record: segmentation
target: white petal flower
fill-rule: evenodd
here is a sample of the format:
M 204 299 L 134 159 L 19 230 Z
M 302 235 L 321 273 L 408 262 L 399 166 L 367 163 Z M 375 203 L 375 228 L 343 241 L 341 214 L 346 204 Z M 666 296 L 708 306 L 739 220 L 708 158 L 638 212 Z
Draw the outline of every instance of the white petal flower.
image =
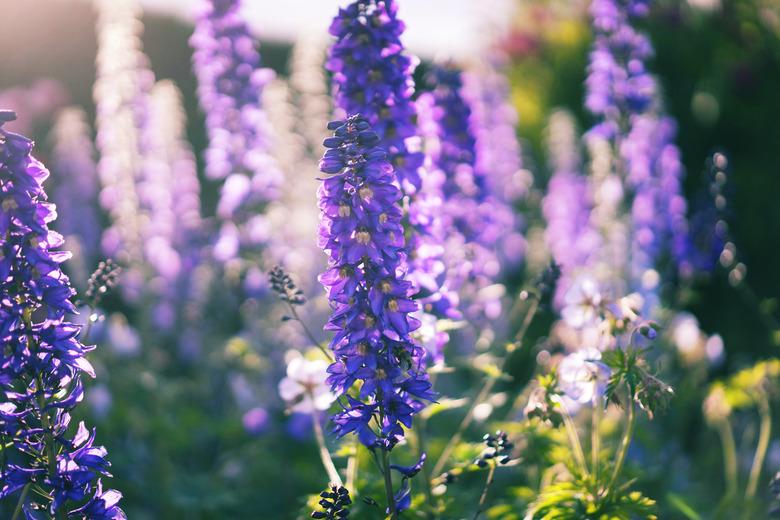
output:
M 592 403 L 598 398 L 604 395 L 611 372 L 608 366 L 601 362 L 601 351 L 589 348 L 570 354 L 563 359 L 558 367 L 558 375 L 559 385 L 565 396 L 573 402 L 581 405 Z
M 587 325 L 591 325 L 597 322 L 599 315 L 599 309 L 602 299 L 598 286 L 595 280 L 588 276 L 580 276 L 573 284 L 566 293 L 564 297 L 564 306 L 561 312 L 561 316 L 565 320 L 567 324 L 576 329 L 579 329 Z
M 311 413 L 327 410 L 336 398 L 326 383 L 328 363 L 323 360 L 308 360 L 302 357 L 295 357 L 289 361 L 287 368 L 287 376 L 280 381 L 278 388 L 280 396 L 290 405 L 292 412 Z

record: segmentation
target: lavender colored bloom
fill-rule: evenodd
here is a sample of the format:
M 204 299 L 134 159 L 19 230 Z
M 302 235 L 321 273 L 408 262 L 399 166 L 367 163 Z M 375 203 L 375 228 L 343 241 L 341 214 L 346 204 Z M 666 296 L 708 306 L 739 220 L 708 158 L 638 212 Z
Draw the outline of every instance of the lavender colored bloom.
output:
M 129 265 L 125 278 L 132 279 L 143 257 L 142 218 L 135 184 L 140 175 L 143 138 L 141 133 L 147 113 L 147 95 L 154 82 L 154 76 L 149 68 L 148 59 L 143 53 L 140 35 L 140 7 L 135 0 L 101 0 L 96 3 L 98 14 L 97 30 L 98 48 L 94 94 L 96 109 L 97 148 L 100 154 L 98 169 L 101 186 L 99 201 L 110 217 L 111 225 L 103 234 L 102 242 L 103 254 Z M 131 287 L 123 283 L 123 288 Z
M 471 127 L 475 138 L 476 152 L 476 170 L 485 174 L 486 188 L 499 204 L 495 207 L 496 215 L 506 232 L 501 235 L 498 246 L 502 260 L 515 265 L 523 259 L 526 245 L 521 230 L 523 224 L 511 206 L 525 197 L 532 179 L 530 173 L 522 168 L 520 147 L 516 134 L 517 114 L 510 100 L 510 86 L 500 67 L 500 56 L 489 56 L 486 66 L 463 72 L 463 92 L 472 110 Z
M 418 171 L 423 161 L 423 154 L 410 150 L 408 139 L 416 136 L 414 104 L 410 101 L 415 87 L 411 75 L 417 63 L 416 59 L 405 54 L 400 38 L 406 25 L 397 18 L 397 4 L 392 0 L 358 0 L 341 10 L 330 26 L 330 33 L 338 39 L 331 48 L 326 68 L 333 72 L 336 104 L 345 114 L 363 114 L 380 138 L 381 145 L 387 150 L 388 159 L 395 169 L 399 181 L 406 194 L 418 190 L 422 182 Z
M 263 244 L 266 237 L 256 233 L 257 224 L 263 219 L 257 215 L 268 202 L 277 198 L 282 175 L 275 160 L 269 155 L 269 125 L 262 107 L 262 90 L 273 77 L 273 71 L 261 66 L 260 56 L 255 47 L 255 42 L 239 12 L 240 0 L 206 0 L 190 42 L 194 49 L 193 65 L 198 81 L 198 94 L 201 107 L 205 113 L 209 144 L 206 154 L 206 173 L 211 178 L 224 179 L 216 215 L 224 222 L 214 253 L 219 261 L 229 261 L 241 253 L 241 247 L 253 249 Z
M 0 326 L 4 348 L 0 358 L 0 387 L 5 399 L 0 408 L 0 442 L 4 447 L 0 478 L 0 499 L 14 495 L 27 485 L 35 485 L 43 489 L 50 499 L 31 492 L 23 504 L 26 515 L 31 519 L 43 513 L 78 516 L 88 508 L 91 518 L 124 518 L 124 514 L 115 506 L 118 493 L 108 497 L 101 489 L 100 476 L 109 476 L 105 449 L 93 444 L 95 435 L 81 423 L 74 437 L 69 437 L 70 412 L 83 398 L 82 372 L 94 377 L 94 370 L 84 356 L 94 348 L 81 344 L 78 339 L 80 327 L 65 321 L 65 314 L 76 311 L 70 299 L 74 292 L 59 266 L 71 255 L 58 249 L 63 243 L 62 236 L 47 227 L 56 217 L 55 207 L 48 200 L 41 184 L 50 175 L 43 165 L 31 156 L 32 142 L 27 138 L 2 130 L 1 124 L 14 118 L 13 112 L 0 111 L 0 194 L 3 199 L 0 212 L 0 246 L 4 255 L 0 264 L 0 291 L 3 295 L 0 311 Z M 101 499 L 105 506 L 101 511 L 96 502 Z
M 495 318 L 500 307 L 499 298 L 480 299 L 479 291 L 489 286 L 499 273 L 500 265 L 496 252 L 496 244 L 511 228 L 511 209 L 501 204 L 490 192 L 486 173 L 477 169 L 477 153 L 471 109 L 462 91 L 463 84 L 460 71 L 452 68 L 436 68 L 429 77 L 433 92 L 422 94 L 419 101 L 421 125 L 426 139 L 426 151 L 435 175 L 440 179 L 438 189 L 442 200 L 441 213 L 441 229 L 447 232 L 440 237 L 445 244 L 448 267 L 446 286 L 451 290 L 469 293 L 463 306 L 470 318 L 474 318 L 484 313 L 490 318 Z M 492 295 L 500 296 L 500 291 L 488 291 Z
M 52 168 L 59 180 L 56 187 L 53 198 L 57 205 L 60 218 L 58 229 L 64 236 L 68 247 L 77 251 L 76 268 L 71 267 L 69 274 L 84 288 L 90 272 L 97 263 L 100 253 L 100 242 L 101 228 L 96 205 L 97 199 L 97 174 L 95 160 L 95 151 L 86 114 L 81 108 L 71 107 L 62 110 L 58 115 L 51 136 L 53 142 L 52 161 Z
M 338 39 L 331 48 L 326 66 L 333 74 L 336 106 L 345 114 L 362 114 L 377 133 L 397 176 L 397 183 L 407 198 L 404 205 L 408 210 L 408 279 L 415 288 L 415 298 L 422 303 L 422 313 L 438 318 L 459 316 L 457 295 L 446 286 L 442 225 L 438 217 L 441 205 L 441 199 L 436 180 L 421 168 L 425 157 L 420 151 L 416 125 L 417 109 L 411 99 L 414 89 L 412 73 L 417 63 L 416 58 L 406 55 L 400 38 L 406 26 L 397 18 L 397 4 L 392 0 L 357 0 L 341 11 L 330 26 L 330 33 Z M 440 333 L 432 353 L 438 359 L 448 338 L 447 333 Z
M 609 144 L 614 166 L 623 186 L 620 200 L 625 196 L 631 207 L 630 217 L 627 221 L 630 244 L 627 264 L 617 267 L 627 273 L 631 290 L 639 290 L 645 298 L 646 311 L 650 312 L 657 306 L 661 261 L 670 256 L 681 270 L 685 270 L 687 246 L 686 202 L 681 193 L 681 179 L 684 174 L 678 148 L 674 145 L 675 123 L 661 114 L 657 83 L 646 67 L 645 61 L 654 53 L 647 37 L 632 27 L 633 18 L 647 14 L 649 1 L 595 0 L 590 9 L 596 34 L 590 58 L 586 106 L 600 121 L 589 133 L 589 145 L 603 139 Z M 601 183 L 600 190 L 609 184 Z
M 144 258 L 149 267 L 150 280 L 148 286 L 155 296 L 152 318 L 158 327 L 170 332 L 181 319 L 179 315 L 185 301 L 189 300 L 189 289 L 193 271 L 201 260 L 200 249 L 202 242 L 202 222 L 200 214 L 200 189 L 194 155 L 186 138 L 186 119 L 179 90 L 171 81 L 163 80 L 155 84 L 150 93 L 148 103 L 149 111 L 143 134 L 146 144 L 137 190 L 141 207 L 147 217 L 142 228 Z
M 331 388 L 337 395 L 344 396 L 356 381 L 362 381 L 358 398 L 347 395 L 342 410 L 332 418 L 338 436 L 354 432 L 366 447 L 390 450 L 405 435 L 402 426 L 411 427 L 413 418 L 434 396 L 424 368 L 425 351 L 410 339 L 410 333 L 420 325 L 408 315 L 418 309 L 411 297 L 414 286 L 398 274 L 406 258 L 399 200 L 402 194 L 394 182 L 393 170 L 383 150 L 376 146 L 379 140 L 366 119 L 356 114 L 345 121 L 332 121 L 328 126 L 336 134 L 323 142 L 328 149 L 320 164 L 320 170 L 327 174 L 319 190 L 319 204 L 322 214 L 319 244 L 329 255 L 329 269 L 320 276 L 334 311 L 325 329 L 336 332 L 330 344 L 337 360 L 328 369 Z M 372 419 L 376 419 L 380 427 L 375 431 Z
M 547 223 L 545 230 L 545 240 L 555 262 L 561 267 L 562 277 L 557 285 L 554 301 L 559 308 L 564 302 L 564 296 L 574 281 L 577 270 L 586 264 L 602 241 L 598 231 L 591 225 L 591 213 L 594 203 L 587 177 L 580 174 L 581 167 L 578 137 L 572 116 L 567 112 L 559 110 L 551 115 L 548 128 L 548 154 L 552 176 L 548 182 L 546 193 L 542 203 L 542 212 Z

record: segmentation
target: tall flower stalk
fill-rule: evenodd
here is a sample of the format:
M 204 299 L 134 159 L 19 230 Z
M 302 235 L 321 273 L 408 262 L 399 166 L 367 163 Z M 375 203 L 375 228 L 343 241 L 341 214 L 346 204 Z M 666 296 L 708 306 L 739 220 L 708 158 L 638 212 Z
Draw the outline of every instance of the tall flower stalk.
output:
M 415 88 L 412 75 L 418 60 L 406 54 L 401 38 L 406 25 L 397 16 L 398 7 L 394 0 L 357 0 L 340 10 L 330 26 L 330 33 L 338 39 L 331 48 L 326 66 L 333 74 L 335 104 L 342 114 L 361 114 L 372 126 L 396 173 L 397 183 L 405 197 L 401 205 L 406 208 L 406 231 L 408 246 L 408 278 L 415 286 L 416 297 L 422 304 L 421 317 L 431 330 L 432 341 L 426 343 L 435 357 L 439 357 L 447 336 L 436 328 L 437 318 L 458 316 L 456 295 L 446 287 L 445 278 L 444 250 L 441 243 L 442 229 L 438 217 L 441 202 L 438 192 L 431 184 L 436 182 L 423 167 L 424 156 L 421 151 L 416 121 L 417 109 L 411 98 Z
M 484 290 L 494 282 L 501 270 L 496 248 L 496 242 L 513 228 L 511 210 L 493 196 L 488 185 L 488 173 L 477 168 L 477 146 L 470 103 L 464 95 L 462 73 L 454 67 L 438 67 L 427 77 L 432 91 L 421 96 L 419 101 L 422 131 L 426 139 L 426 153 L 430 161 L 430 166 L 440 180 L 438 187 L 441 204 L 441 228 L 447 233 L 440 237 L 444 243 L 447 260 L 447 287 L 467 297 L 462 306 L 472 320 L 482 317 L 495 318 L 500 312 L 501 290 Z
M 60 249 L 64 238 L 47 227 L 56 217 L 55 207 L 48 202 L 42 183 L 50 175 L 43 165 L 31 156 L 33 142 L 26 138 L 3 130 L 2 124 L 15 118 L 12 112 L 0 111 L 0 228 L 3 257 L 0 266 L 2 302 L 0 309 L 4 348 L 0 356 L 0 385 L 4 398 L 0 408 L 0 501 L 15 498 L 17 504 L 12 517 L 40 518 L 47 515 L 57 518 L 121 519 L 126 517 L 117 506 L 121 494 L 113 490 L 103 490 L 100 478 L 109 475 L 105 448 L 94 445 L 95 434 L 81 422 L 74 433 L 70 427 L 70 412 L 83 398 L 82 374 L 96 375 L 85 355 L 95 347 L 83 345 L 79 339 L 80 327 L 65 320 L 65 314 L 76 310 L 70 300 L 74 293 L 60 266 L 71 254 Z
M 198 82 L 198 95 L 201 107 L 205 114 L 209 143 L 205 156 L 207 177 L 223 180 L 217 214 L 222 225 L 215 253 L 218 260 L 226 262 L 255 251 L 263 245 L 266 237 L 258 230 L 264 223 L 262 212 L 268 202 L 277 198 L 282 176 L 276 162 L 268 152 L 270 144 L 268 121 L 262 106 L 262 90 L 274 75 L 272 70 L 262 67 L 259 53 L 255 47 L 255 41 L 239 12 L 241 0 L 205 0 L 190 42 L 194 50 L 193 66 Z
M 78 107 L 69 107 L 62 110 L 58 115 L 50 136 L 53 145 L 52 156 L 52 169 L 60 180 L 56 185 L 53 198 L 57 204 L 60 217 L 58 229 L 64 236 L 68 247 L 77 252 L 74 266 L 69 266 L 69 273 L 79 287 L 86 287 L 86 282 L 100 255 L 100 239 L 101 229 L 97 208 L 98 184 L 94 146 L 86 113 Z
M 686 204 L 681 192 L 681 178 L 683 174 L 679 151 L 674 143 L 675 123 L 663 115 L 656 79 L 650 74 L 646 62 L 654 53 L 649 39 L 631 25 L 635 19 L 646 15 L 650 2 L 645 0 L 596 0 L 591 5 L 590 11 L 596 36 L 591 53 L 588 72 L 586 106 L 598 119 L 598 124 L 587 134 L 589 145 L 596 154 L 606 152 L 604 142 L 608 146 L 610 170 L 594 188 L 595 198 L 608 199 L 614 208 L 625 204 L 631 211 L 625 219 L 630 242 L 627 246 L 627 264 L 618 267 L 627 275 L 632 290 L 638 291 L 646 298 L 645 311 L 652 311 L 658 303 L 660 281 L 665 260 L 673 260 L 675 265 L 685 269 L 687 265 L 687 240 Z M 606 241 L 623 240 L 615 234 Z M 671 250 L 671 258 L 664 258 L 663 252 Z
M 404 436 L 404 427 L 411 428 L 413 418 L 434 396 L 425 368 L 425 350 L 412 341 L 410 335 L 420 324 L 409 315 L 418 308 L 412 299 L 413 285 L 400 274 L 406 255 L 399 202 L 401 194 L 384 151 L 377 147 L 379 138 L 365 118 L 357 114 L 344 121 L 332 121 L 327 127 L 336 132 L 323 143 L 328 149 L 319 166 L 326 175 L 319 190 L 319 204 L 322 214 L 319 243 L 329 256 L 329 269 L 320 277 L 334 311 L 325 329 L 335 332 L 330 344 L 336 360 L 328 369 L 330 386 L 340 398 L 341 411 L 334 415 L 335 432 L 340 436 L 352 433 L 375 454 L 377 463 L 384 470 L 390 512 L 395 516 L 397 508 L 390 475 L 389 453 Z M 360 382 L 359 391 L 352 386 Z
M 135 182 L 140 178 L 143 141 L 141 133 L 147 112 L 147 95 L 154 82 L 154 77 L 148 66 L 148 58 L 143 54 L 140 33 L 142 27 L 139 22 L 140 7 L 135 0 L 97 0 L 96 4 L 98 15 L 97 30 L 98 48 L 94 94 L 96 109 L 97 146 L 99 153 L 98 172 L 101 184 L 100 203 L 111 219 L 111 226 L 104 231 L 102 242 L 103 253 L 136 268 L 143 258 L 142 220 Z M 132 268 L 127 273 L 133 274 Z

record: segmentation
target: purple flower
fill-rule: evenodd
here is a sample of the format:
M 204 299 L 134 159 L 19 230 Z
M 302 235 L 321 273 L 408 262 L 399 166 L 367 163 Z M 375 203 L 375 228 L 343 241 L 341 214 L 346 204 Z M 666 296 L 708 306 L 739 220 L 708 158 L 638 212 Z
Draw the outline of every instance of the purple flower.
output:
M 252 221 L 268 202 L 277 198 L 282 178 L 281 170 L 268 152 L 270 146 L 269 125 L 262 107 L 262 90 L 274 76 L 273 71 L 261 66 L 260 56 L 255 47 L 255 41 L 239 12 L 240 0 L 206 0 L 190 42 L 194 49 L 193 67 L 198 80 L 198 94 L 201 107 L 205 114 L 209 143 L 205 156 L 207 176 L 216 179 L 224 179 L 217 211 L 218 218 L 224 222 L 218 241 L 217 260 L 229 260 L 240 253 L 239 245 L 252 250 L 263 244 L 265 237 L 252 236 Z
M 59 113 L 52 132 L 53 147 L 52 160 L 52 169 L 57 173 L 58 181 L 53 199 L 57 205 L 60 218 L 58 229 L 64 236 L 69 247 L 77 249 L 79 266 L 76 278 L 84 288 L 91 270 L 100 256 L 100 239 L 101 229 L 96 206 L 97 198 L 97 174 L 95 160 L 95 151 L 86 114 L 81 108 L 69 107 Z
M 78 339 L 80 327 L 65 321 L 65 314 L 76 311 L 70 300 L 74 292 L 59 265 L 71 256 L 58 248 L 63 244 L 62 236 L 47 227 L 56 217 L 55 207 L 48 202 L 41 183 L 50 175 L 43 165 L 31 156 L 32 142 L 27 138 L 2 130 L 2 123 L 13 119 L 14 113 L 0 110 L 0 237 L 0 247 L 3 257 L 0 263 L 0 292 L 2 296 L 0 307 L 0 339 L 5 347 L 0 355 L 0 387 L 5 401 L 0 409 L 0 442 L 4 446 L 0 477 L 0 499 L 13 495 L 26 485 L 37 485 L 51 498 L 41 498 L 39 493 L 30 493 L 23 506 L 29 517 L 35 511 L 45 511 L 50 515 L 73 514 L 92 497 L 95 489 L 100 493 L 99 476 L 109 476 L 105 449 L 94 445 L 94 434 L 81 423 L 73 439 L 68 436 L 70 410 L 83 399 L 82 372 L 94 377 L 94 370 L 84 356 L 95 347 L 84 346 Z M 113 507 L 113 515 L 93 516 L 97 518 L 124 518 L 121 510 Z
M 494 319 L 500 307 L 500 291 L 487 291 L 494 296 L 486 300 L 479 295 L 480 291 L 490 286 L 501 270 L 495 244 L 513 228 L 511 211 L 492 194 L 487 181 L 487 173 L 477 168 L 477 152 L 471 108 L 462 91 L 463 85 L 460 71 L 450 67 L 438 67 L 428 76 L 432 92 L 421 95 L 418 103 L 422 130 L 426 140 L 426 150 L 432 174 L 439 178 L 437 189 L 442 200 L 440 211 L 442 237 L 448 262 L 446 280 L 442 285 L 451 291 L 457 291 L 465 295 L 463 308 L 473 320 L 484 314 Z
M 413 342 L 409 335 L 419 324 L 408 315 L 418 307 L 410 298 L 414 286 L 399 275 L 406 257 L 399 201 L 401 194 L 384 151 L 376 146 L 379 140 L 366 119 L 356 114 L 345 121 L 333 121 L 328 126 L 336 135 L 325 140 L 326 152 L 320 164 L 321 170 L 327 174 L 319 190 L 319 204 L 322 214 L 319 243 L 329 256 L 329 269 L 321 276 L 334 312 L 325 328 L 335 333 L 330 345 L 337 359 L 329 368 L 329 382 L 335 394 L 343 396 L 356 381 L 363 382 L 358 400 L 348 395 L 342 411 L 332 417 L 337 435 L 355 432 L 362 443 L 371 448 L 391 449 L 404 435 L 402 426 L 411 427 L 412 417 L 424 407 L 424 401 L 435 399 L 424 366 L 424 350 Z M 380 426 L 375 429 L 373 418 Z
M 333 74 L 336 106 L 345 114 L 361 114 L 370 124 L 379 137 L 379 145 L 386 150 L 388 159 L 395 171 L 398 185 L 407 199 L 403 202 L 408 211 L 407 228 L 408 244 L 408 280 L 415 286 L 414 298 L 422 304 L 421 312 L 438 318 L 459 316 L 457 309 L 457 295 L 446 287 L 442 224 L 438 217 L 442 199 L 435 186 L 437 181 L 422 167 L 424 156 L 420 150 L 416 124 L 417 110 L 411 99 L 414 89 L 412 74 L 417 62 L 416 58 L 406 55 L 400 39 L 405 27 L 397 16 L 397 4 L 392 0 L 357 0 L 339 13 L 330 26 L 330 33 L 338 39 L 330 49 L 327 67 Z M 439 357 L 448 337 L 446 333 L 437 334 L 434 356 Z

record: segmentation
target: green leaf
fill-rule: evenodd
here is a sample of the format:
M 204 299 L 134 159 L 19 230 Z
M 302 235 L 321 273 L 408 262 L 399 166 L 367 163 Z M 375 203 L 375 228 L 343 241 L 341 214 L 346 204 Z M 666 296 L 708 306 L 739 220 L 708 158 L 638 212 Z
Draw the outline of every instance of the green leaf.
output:
M 667 501 L 678 511 L 684 515 L 690 520 L 701 520 L 702 518 L 685 500 L 682 496 L 672 493 L 668 493 L 666 496 Z

